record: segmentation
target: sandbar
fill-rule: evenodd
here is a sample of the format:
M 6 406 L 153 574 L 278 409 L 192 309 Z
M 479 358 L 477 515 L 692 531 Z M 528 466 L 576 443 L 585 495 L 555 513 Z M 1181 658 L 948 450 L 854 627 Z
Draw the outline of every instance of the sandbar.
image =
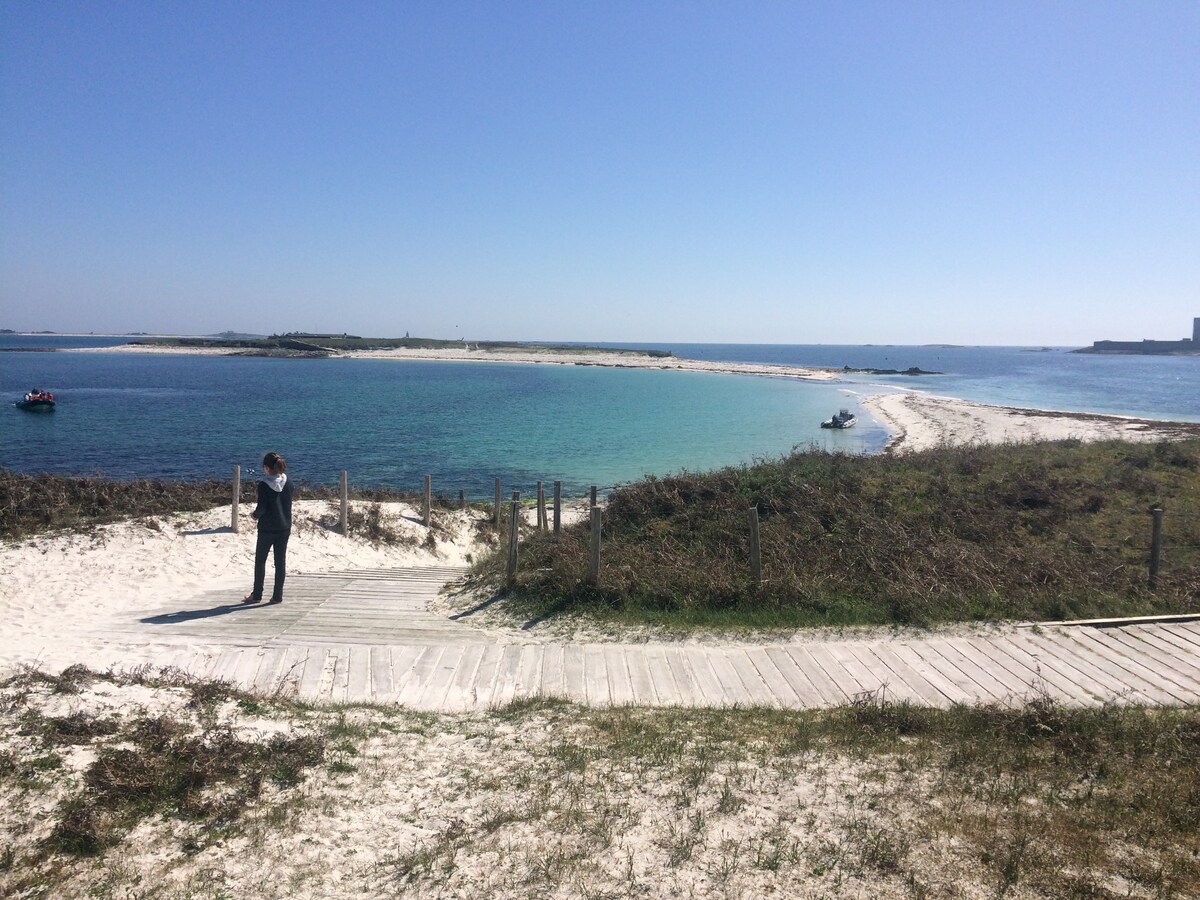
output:
M 956 445 L 1074 439 L 1085 441 L 1118 440 L 1152 442 L 1200 437 L 1200 423 L 1167 421 L 1125 416 L 1055 411 L 991 405 L 919 392 L 902 392 L 876 395 L 862 399 L 862 405 L 892 432 L 884 452 L 900 453 L 920 451 L 943 445 Z

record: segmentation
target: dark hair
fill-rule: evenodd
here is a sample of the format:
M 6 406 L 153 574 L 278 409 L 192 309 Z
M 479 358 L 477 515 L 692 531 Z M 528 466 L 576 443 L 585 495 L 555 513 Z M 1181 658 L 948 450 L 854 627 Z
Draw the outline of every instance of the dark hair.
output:
M 276 452 L 272 451 L 264 455 L 262 462 L 263 467 L 267 469 L 272 475 L 278 475 L 286 471 L 286 464 L 284 458 Z

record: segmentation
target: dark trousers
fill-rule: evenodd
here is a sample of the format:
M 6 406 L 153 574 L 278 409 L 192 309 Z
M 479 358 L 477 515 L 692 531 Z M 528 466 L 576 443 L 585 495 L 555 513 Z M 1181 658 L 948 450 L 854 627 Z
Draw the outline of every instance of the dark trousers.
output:
M 286 551 L 290 532 L 270 532 L 258 531 L 255 559 L 253 596 L 260 599 L 263 593 L 267 555 L 270 550 L 274 550 L 274 585 L 272 599 L 282 598 L 284 582 L 286 574 Z

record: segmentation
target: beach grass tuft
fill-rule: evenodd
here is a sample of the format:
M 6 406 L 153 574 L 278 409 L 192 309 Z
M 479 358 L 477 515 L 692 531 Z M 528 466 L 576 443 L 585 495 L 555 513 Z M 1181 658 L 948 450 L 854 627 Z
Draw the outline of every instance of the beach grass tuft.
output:
M 960 620 L 1065 619 L 1195 611 L 1195 585 L 1200 583 L 1200 441 L 1157 444 L 1054 442 L 941 448 L 902 456 L 854 456 L 814 451 L 709 473 L 653 477 L 615 489 L 604 510 L 601 576 L 597 584 L 588 583 L 590 529 L 588 523 L 567 527 L 557 541 L 530 531 L 522 543 L 517 580 L 504 602 L 522 620 L 576 613 L 608 621 L 669 626 L 750 629 L 829 625 L 923 625 Z M 1147 587 L 1152 505 L 1168 510 L 1158 590 Z M 764 582 L 751 581 L 748 514 L 758 510 Z M 478 564 L 475 573 L 501 589 L 504 561 L 500 551 Z

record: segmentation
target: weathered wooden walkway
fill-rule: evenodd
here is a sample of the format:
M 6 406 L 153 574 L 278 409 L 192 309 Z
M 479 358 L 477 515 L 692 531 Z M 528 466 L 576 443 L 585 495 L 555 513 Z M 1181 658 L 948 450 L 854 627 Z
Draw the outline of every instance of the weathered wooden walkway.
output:
M 818 708 L 843 704 L 870 691 L 930 706 L 983 702 L 1015 703 L 1040 694 L 1079 706 L 1112 703 L 1187 704 L 1200 702 L 1200 620 L 1114 626 L 1062 625 L 993 628 L 952 636 L 859 639 L 765 644 L 545 644 L 505 642 L 425 609 L 429 600 L 461 569 L 423 568 L 290 577 L 285 604 L 247 606 L 228 594 L 207 594 L 175 609 L 118 625 L 115 631 L 170 639 L 181 645 L 155 662 L 269 694 L 282 693 L 313 701 L 397 703 L 431 711 L 476 709 L 536 695 L 564 697 L 586 703 L 703 706 L 766 705 L 790 708 Z

